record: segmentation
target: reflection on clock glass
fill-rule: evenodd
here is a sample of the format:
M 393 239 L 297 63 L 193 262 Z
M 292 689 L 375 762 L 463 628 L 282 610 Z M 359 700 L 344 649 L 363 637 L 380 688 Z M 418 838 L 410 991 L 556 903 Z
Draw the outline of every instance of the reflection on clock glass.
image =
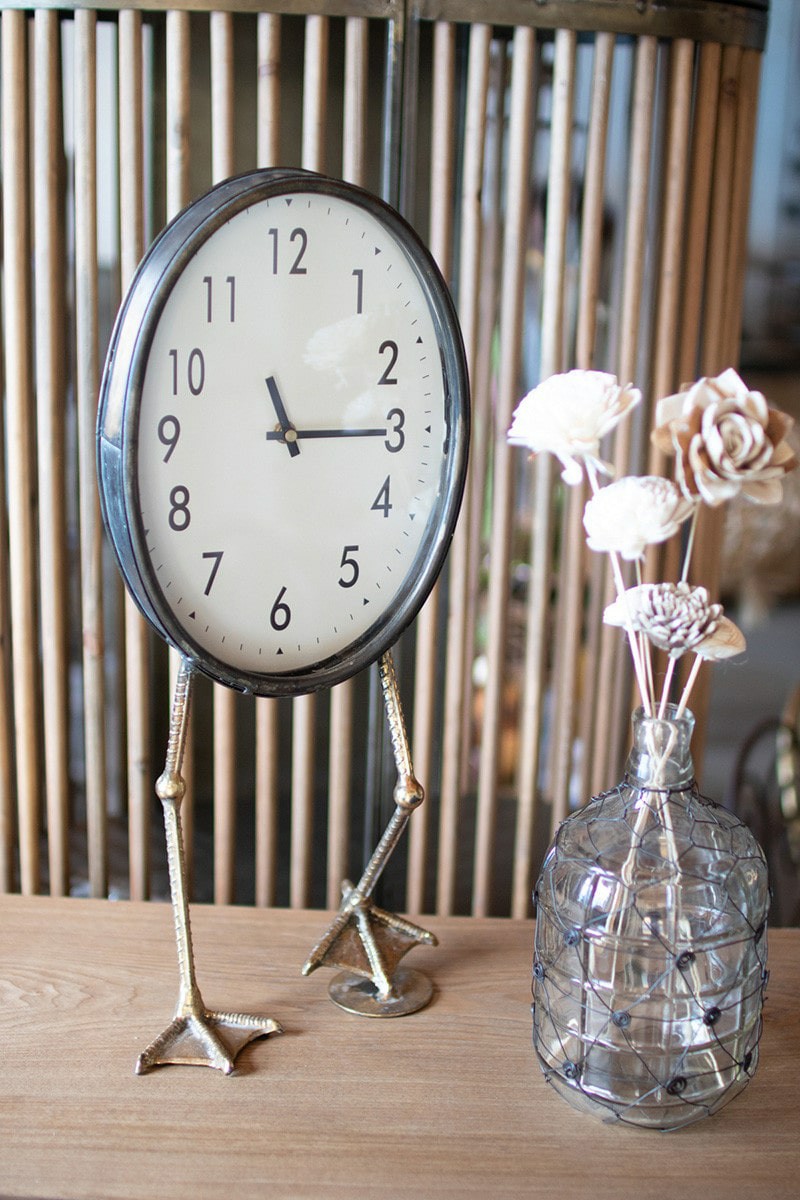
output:
M 444 386 L 436 334 L 426 295 L 406 254 L 380 222 L 361 206 L 317 192 L 302 192 L 261 201 L 235 215 L 202 244 L 171 290 L 157 325 L 145 370 L 139 417 L 139 500 L 148 554 L 163 598 L 196 645 L 236 670 L 275 673 L 305 669 L 345 650 L 397 605 L 419 565 L 415 561 L 442 493 L 446 436 Z

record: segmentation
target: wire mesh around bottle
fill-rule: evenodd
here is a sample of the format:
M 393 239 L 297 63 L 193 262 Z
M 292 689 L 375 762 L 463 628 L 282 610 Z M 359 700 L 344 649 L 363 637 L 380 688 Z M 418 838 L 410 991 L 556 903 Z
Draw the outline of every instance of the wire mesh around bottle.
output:
M 756 840 L 736 816 L 700 795 L 695 785 L 658 789 L 641 787 L 628 774 L 621 785 L 601 795 L 563 822 L 548 853 L 536 891 L 537 919 L 533 975 L 534 1043 L 545 1076 L 572 1105 L 610 1120 L 663 1129 L 678 1128 L 716 1111 L 743 1089 L 756 1070 L 766 972 L 768 891 L 765 858 Z

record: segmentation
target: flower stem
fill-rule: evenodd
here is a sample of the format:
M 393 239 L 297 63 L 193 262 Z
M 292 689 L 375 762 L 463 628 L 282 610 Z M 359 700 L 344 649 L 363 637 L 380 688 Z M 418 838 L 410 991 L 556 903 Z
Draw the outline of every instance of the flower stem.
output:
M 623 601 L 626 617 L 625 631 L 628 637 L 634 670 L 643 707 L 647 716 L 652 716 L 654 704 L 648 684 L 648 676 L 645 666 L 645 660 L 650 656 L 643 653 L 632 621 L 618 554 L 610 550 L 608 554 L 612 569 L 612 573 L 618 597 Z M 592 463 L 587 459 L 586 464 L 587 475 L 593 495 L 598 494 L 599 486 L 595 469 Z
M 676 713 L 676 718 L 681 717 L 688 703 L 689 698 L 703 660 L 702 655 L 696 655 L 685 686 L 682 693 Z
M 659 719 L 663 719 L 668 701 L 672 681 L 678 660 L 676 656 L 671 655 L 669 661 L 664 681 L 661 700 L 658 715 Z
M 694 545 L 695 537 L 699 516 L 699 505 L 696 505 L 692 514 L 682 569 L 680 578 L 680 582 L 687 582 L 690 564 Z

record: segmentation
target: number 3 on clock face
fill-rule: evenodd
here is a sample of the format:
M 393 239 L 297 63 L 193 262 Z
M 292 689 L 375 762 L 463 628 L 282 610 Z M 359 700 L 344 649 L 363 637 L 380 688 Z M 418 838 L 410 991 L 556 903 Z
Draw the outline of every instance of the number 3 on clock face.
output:
M 139 268 L 117 320 L 104 373 L 98 424 L 98 464 L 103 515 L 124 576 L 142 612 L 166 639 L 215 680 L 262 695 L 301 692 L 338 682 L 380 656 L 415 615 L 435 581 L 452 535 L 466 474 L 469 385 L 453 302 L 431 258 L 414 233 L 391 208 L 355 187 L 301 171 L 260 171 L 227 181 L 187 208 L 160 236 Z

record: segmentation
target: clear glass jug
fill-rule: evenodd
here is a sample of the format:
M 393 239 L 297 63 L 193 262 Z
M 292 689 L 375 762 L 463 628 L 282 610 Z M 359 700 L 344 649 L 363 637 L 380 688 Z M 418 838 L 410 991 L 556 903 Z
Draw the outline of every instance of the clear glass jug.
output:
M 534 1045 L 545 1076 L 571 1105 L 606 1119 L 663 1130 L 681 1127 L 715 1112 L 744 1088 L 757 1067 L 763 997 L 766 984 L 768 884 L 765 857 L 754 837 L 736 816 L 700 795 L 695 785 L 690 746 L 694 717 L 668 706 L 663 719 L 634 714 L 634 741 L 622 784 L 599 796 L 562 822 L 547 856 L 534 894 L 537 912 L 533 975 Z

